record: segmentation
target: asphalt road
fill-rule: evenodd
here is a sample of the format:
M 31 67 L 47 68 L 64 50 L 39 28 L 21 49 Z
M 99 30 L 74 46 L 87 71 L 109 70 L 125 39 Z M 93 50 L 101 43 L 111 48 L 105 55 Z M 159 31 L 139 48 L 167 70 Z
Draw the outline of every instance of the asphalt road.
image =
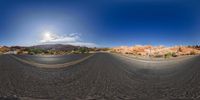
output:
M 200 100 L 200 57 L 198 56 L 186 58 L 182 58 L 177 60 L 159 62 L 148 62 L 135 60 L 124 57 L 119 56 L 106 53 L 99 53 L 86 60 L 80 63 L 66 68 L 56 69 L 45 69 L 32 66 L 18 61 L 14 59 L 8 55 L 4 55 L 0 56 L 0 96 L 6 96 L 12 98 L 20 98 L 25 100 L 36 99 L 77 100 L 158 100 L 195 99 Z

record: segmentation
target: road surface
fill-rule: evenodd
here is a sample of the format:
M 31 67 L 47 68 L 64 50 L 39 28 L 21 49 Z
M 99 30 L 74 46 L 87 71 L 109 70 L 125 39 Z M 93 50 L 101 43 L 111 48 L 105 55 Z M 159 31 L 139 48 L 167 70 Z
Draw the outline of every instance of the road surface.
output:
M 26 100 L 44 99 L 61 100 L 154 100 L 189 99 L 200 99 L 200 57 L 198 56 L 186 58 L 182 58 L 177 60 L 160 62 L 156 63 L 139 61 L 137 60 L 128 59 L 128 58 L 106 53 L 99 53 L 82 62 L 75 65 L 64 68 L 56 69 L 48 69 L 40 68 L 26 64 L 15 59 L 9 55 L 4 55 L 0 56 L 0 97 L 14 98 L 18 98 Z
M 35 62 L 42 64 L 58 64 L 62 63 L 69 62 L 83 58 L 91 54 L 68 54 L 70 55 L 65 55 L 61 56 L 57 55 L 59 56 L 53 55 L 54 56 L 49 55 L 45 56 L 35 55 L 14 55 L 16 56 L 23 59 L 30 61 Z

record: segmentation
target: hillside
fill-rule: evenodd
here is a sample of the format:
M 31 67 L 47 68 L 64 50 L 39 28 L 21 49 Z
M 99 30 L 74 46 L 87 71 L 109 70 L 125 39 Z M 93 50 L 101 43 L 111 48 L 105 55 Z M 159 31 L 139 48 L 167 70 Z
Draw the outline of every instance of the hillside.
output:
M 48 50 L 56 50 L 65 51 L 69 51 L 80 48 L 79 46 L 68 45 L 56 44 L 48 44 L 46 45 L 40 45 L 32 46 L 29 48 L 34 48 Z
M 90 48 L 84 47 L 70 45 L 56 44 L 48 44 L 46 45 L 37 45 L 28 47 L 16 46 L 6 47 L 8 46 L 1 46 L 0 49 L 0 54 L 33 54 L 31 55 L 36 54 L 48 54 L 55 55 L 59 54 L 60 55 L 72 53 L 79 53 L 88 52 L 88 49 Z
M 137 55 L 144 56 L 161 57 L 163 57 L 167 55 L 170 55 L 176 57 L 176 56 L 187 55 L 191 55 L 200 54 L 200 52 L 199 48 L 190 47 L 186 46 L 175 46 L 171 47 L 159 46 L 143 45 L 145 46 L 139 45 L 135 45 L 137 46 L 130 46 L 132 47 L 124 46 L 123 46 L 111 48 L 112 53 L 113 52 L 125 54 Z

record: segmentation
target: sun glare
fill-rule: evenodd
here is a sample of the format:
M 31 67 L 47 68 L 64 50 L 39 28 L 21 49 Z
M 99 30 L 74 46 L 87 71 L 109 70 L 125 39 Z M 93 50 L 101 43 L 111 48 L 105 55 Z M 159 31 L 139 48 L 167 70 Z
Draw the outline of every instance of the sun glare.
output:
M 48 41 L 52 40 L 53 38 L 52 33 L 48 32 L 45 32 L 43 35 L 43 40 Z

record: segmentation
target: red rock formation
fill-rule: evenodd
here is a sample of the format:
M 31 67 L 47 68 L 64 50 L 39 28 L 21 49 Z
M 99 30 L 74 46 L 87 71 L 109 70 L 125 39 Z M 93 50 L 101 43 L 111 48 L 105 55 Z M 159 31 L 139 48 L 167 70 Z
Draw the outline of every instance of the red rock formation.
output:
M 130 47 L 126 46 L 117 47 L 110 49 L 114 52 L 125 54 L 131 54 L 135 55 L 148 56 L 161 57 L 168 53 L 172 53 L 171 54 L 173 53 L 173 55 L 187 55 L 196 54 L 200 54 L 200 50 L 197 49 L 184 46 L 178 46 L 170 47 L 158 46 L 144 45 L 146 46 L 137 45 L 135 46 Z

